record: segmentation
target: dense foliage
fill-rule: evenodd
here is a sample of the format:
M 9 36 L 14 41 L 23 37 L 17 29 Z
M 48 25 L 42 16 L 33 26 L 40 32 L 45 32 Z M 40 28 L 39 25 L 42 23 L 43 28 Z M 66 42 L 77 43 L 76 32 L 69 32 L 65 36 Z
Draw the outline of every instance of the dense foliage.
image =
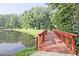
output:
M 53 21 L 53 23 L 55 27 L 64 31 L 71 32 L 71 33 L 75 33 L 79 34 L 79 25 L 78 27 L 79 23 L 79 4 L 65 4 L 61 3 L 63 4 L 50 4 L 48 5 L 53 7 L 51 8 L 55 10 L 55 12 L 52 19 Z
M 52 9 L 51 8 L 43 7 L 35 7 L 30 10 L 28 11 L 25 11 L 23 15 L 20 16 L 22 17 L 20 17 L 22 21 L 22 28 L 27 28 L 30 27 L 28 28 L 39 29 L 47 29 L 47 28 L 51 29 L 52 25 L 51 24 L 50 16 L 53 14 L 51 13 Z
M 1 29 L 2 27 L 7 28 L 20 28 L 20 21 L 18 16 L 14 14 L 11 14 L 7 15 L 0 15 L 0 25 Z
M 9 28 L 23 28 L 28 29 L 26 28 L 39 29 L 52 29 L 53 25 L 52 27 L 51 16 L 53 15 L 52 8 L 44 7 L 34 7 L 28 11 L 26 10 L 23 14 L 19 15 L 19 16 L 14 14 L 6 15 L 0 15 L 0 27 Z

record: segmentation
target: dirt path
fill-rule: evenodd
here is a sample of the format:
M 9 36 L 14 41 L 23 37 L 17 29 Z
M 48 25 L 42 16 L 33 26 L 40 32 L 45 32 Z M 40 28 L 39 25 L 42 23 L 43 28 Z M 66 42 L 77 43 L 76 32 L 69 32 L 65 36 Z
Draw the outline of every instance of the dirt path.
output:
M 35 53 L 30 56 L 77 56 L 75 55 L 62 53 L 50 52 L 43 51 L 39 51 Z

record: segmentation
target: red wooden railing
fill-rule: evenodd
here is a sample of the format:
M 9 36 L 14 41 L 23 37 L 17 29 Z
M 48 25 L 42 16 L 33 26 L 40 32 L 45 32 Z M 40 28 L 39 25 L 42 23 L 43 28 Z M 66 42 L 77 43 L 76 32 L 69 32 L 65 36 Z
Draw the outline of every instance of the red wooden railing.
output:
M 41 43 L 42 44 L 44 40 L 44 36 L 47 34 L 47 30 L 43 30 L 45 31 L 39 33 L 38 36 L 38 49 L 39 51 L 41 47 Z
M 75 38 L 79 35 L 74 34 L 61 31 L 57 29 L 53 29 L 54 33 L 63 41 L 64 41 L 64 42 L 68 48 L 69 48 L 71 53 L 76 53 L 76 42 Z

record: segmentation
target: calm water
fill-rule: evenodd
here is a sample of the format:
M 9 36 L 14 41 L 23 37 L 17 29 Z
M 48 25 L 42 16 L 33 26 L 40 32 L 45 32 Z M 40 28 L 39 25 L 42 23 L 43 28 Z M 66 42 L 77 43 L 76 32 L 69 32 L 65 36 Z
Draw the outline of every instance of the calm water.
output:
M 25 48 L 31 47 L 35 45 L 35 38 L 31 35 L 24 33 L 22 33 L 14 31 L 4 30 L 0 30 L 0 55 L 6 55 L 4 56 L 11 55 L 15 55 L 16 52 L 21 50 Z
M 8 56 L 12 55 L 15 55 L 15 53 L 27 47 L 22 44 L 16 43 L 3 43 L 1 44 L 0 45 L 0 54 L 1 56 L 5 56 L 10 55 Z

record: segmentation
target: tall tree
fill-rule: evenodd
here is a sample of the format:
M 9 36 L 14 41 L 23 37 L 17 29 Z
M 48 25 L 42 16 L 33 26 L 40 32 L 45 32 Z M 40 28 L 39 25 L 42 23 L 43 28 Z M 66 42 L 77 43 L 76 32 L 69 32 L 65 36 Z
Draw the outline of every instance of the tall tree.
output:
M 48 4 L 53 7 L 52 8 L 53 9 L 55 10 L 52 20 L 53 22 L 55 27 L 60 29 L 64 31 L 75 33 L 79 33 L 79 29 L 78 31 L 79 27 L 78 28 L 79 22 L 78 24 L 79 20 L 79 10 L 78 6 L 79 8 L 79 4 L 69 4 L 71 3 L 66 4 L 62 3 L 63 4 Z M 54 8 L 55 5 L 57 7 Z
M 31 28 L 36 29 L 34 28 L 39 29 L 51 29 L 52 27 L 50 17 L 52 15 L 51 11 L 52 9 L 50 7 L 50 9 L 46 7 L 33 7 L 31 10 L 27 11 L 26 10 L 22 16 L 21 14 L 22 26 L 24 28 Z

